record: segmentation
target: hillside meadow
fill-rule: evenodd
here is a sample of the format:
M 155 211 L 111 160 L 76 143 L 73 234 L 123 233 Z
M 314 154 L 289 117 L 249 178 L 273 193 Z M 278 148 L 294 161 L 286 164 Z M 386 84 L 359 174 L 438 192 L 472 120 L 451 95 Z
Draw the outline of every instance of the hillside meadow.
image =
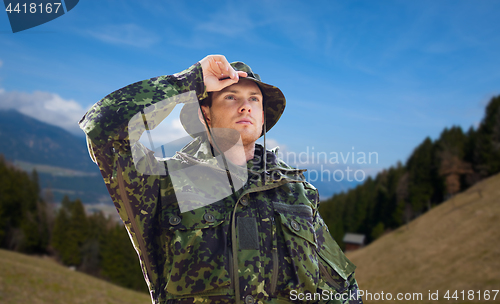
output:
M 360 289 L 371 294 L 371 299 L 364 296 L 365 303 L 492 303 L 500 303 L 500 293 L 493 301 L 494 290 L 500 290 L 500 173 L 475 185 L 463 193 L 457 195 L 406 225 L 386 234 L 361 250 L 348 253 L 348 257 L 358 266 L 356 273 Z M 128 290 L 60 265 L 49 258 L 35 257 L 0 249 L 0 304 L 46 303 L 55 304 L 61 303 L 126 304 L 150 303 L 149 295 Z M 413 297 L 417 296 L 419 300 L 395 300 L 399 292 L 402 296 Z M 389 292 L 393 301 L 381 301 L 386 298 Z M 429 294 L 437 296 L 437 300 L 429 300 Z M 484 300 L 484 296 L 489 292 L 490 300 Z M 452 297 L 455 290 L 458 301 Z M 450 299 L 444 297 L 448 290 Z M 474 297 L 469 301 L 471 291 Z M 477 298 L 481 295 L 481 301 Z
M 140 293 L 126 289 L 96 278 L 60 265 L 48 258 L 35 257 L 9 251 L 0 250 L 0 303 L 5 304 L 143 304 L 152 303 L 149 295 L 145 293 Z
M 383 236 L 364 248 L 348 253 L 348 258 L 357 265 L 356 274 L 360 289 L 372 293 L 372 299 L 365 297 L 365 303 L 382 303 L 381 296 L 383 291 L 387 298 L 387 293 L 391 293 L 393 300 L 386 302 L 413 303 L 500 303 L 500 291 L 493 301 L 494 290 L 500 290 L 500 173 L 475 185 L 464 192 L 435 207 L 409 224 Z M 414 301 L 393 301 L 398 292 L 404 297 L 408 292 L 407 298 L 413 298 L 413 293 L 422 294 L 422 300 Z M 438 300 L 429 300 L 429 293 L 436 295 L 437 290 Z M 483 300 L 489 290 L 490 300 Z M 448 290 L 450 299 L 443 298 Z M 451 298 L 456 290 L 458 299 Z

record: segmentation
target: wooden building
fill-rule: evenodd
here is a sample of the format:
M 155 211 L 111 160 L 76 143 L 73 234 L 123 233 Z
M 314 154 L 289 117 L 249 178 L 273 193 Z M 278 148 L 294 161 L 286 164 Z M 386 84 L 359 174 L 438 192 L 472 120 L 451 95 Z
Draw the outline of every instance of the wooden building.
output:
M 365 235 L 361 234 L 350 233 L 346 233 L 343 239 L 343 241 L 345 245 L 345 252 L 349 251 L 353 251 L 363 247 L 364 245 L 365 239 Z

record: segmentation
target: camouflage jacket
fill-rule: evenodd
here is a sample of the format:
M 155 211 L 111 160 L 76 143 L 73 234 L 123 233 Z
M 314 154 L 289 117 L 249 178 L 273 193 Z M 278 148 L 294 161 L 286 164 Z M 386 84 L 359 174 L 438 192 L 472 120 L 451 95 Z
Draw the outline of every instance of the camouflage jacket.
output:
M 212 204 L 203 204 L 204 200 L 217 194 L 221 180 L 227 179 L 227 173 L 219 167 L 211 156 L 210 143 L 199 136 L 170 159 L 159 159 L 132 138 L 138 138 L 130 123 L 135 115 L 144 116 L 144 109 L 175 96 L 194 94 L 199 99 L 206 96 L 200 64 L 196 64 L 181 73 L 144 80 L 115 91 L 94 105 L 80 121 L 80 126 L 87 135 L 89 151 L 93 160 L 98 164 L 105 183 L 121 218 L 124 222 L 139 257 L 144 276 L 154 303 L 286 303 L 290 302 L 331 303 L 361 303 L 357 298 L 357 285 L 354 275 L 355 266 L 346 258 L 330 234 L 318 211 L 319 200 L 317 190 L 305 180 L 301 170 L 293 169 L 276 157 L 276 151 L 264 151 L 261 145 L 256 145 L 255 158 L 248 162 L 239 189 Z M 168 104 L 165 115 L 152 114 L 158 122 L 172 109 Z M 188 174 L 187 168 L 195 165 L 196 174 Z M 262 157 L 267 159 L 267 170 L 263 173 Z M 188 102 L 183 96 L 171 103 Z M 181 213 L 180 205 L 192 207 Z M 173 183 L 173 175 L 183 183 Z

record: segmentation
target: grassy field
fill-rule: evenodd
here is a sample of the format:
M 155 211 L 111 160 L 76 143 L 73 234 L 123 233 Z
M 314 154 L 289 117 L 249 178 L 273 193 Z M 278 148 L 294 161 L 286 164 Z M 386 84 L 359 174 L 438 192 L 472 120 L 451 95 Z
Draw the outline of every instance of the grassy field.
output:
M 356 274 L 360 288 L 373 294 L 371 301 L 365 299 L 365 303 L 381 303 L 381 300 L 376 300 L 374 293 L 378 293 L 380 299 L 382 290 L 386 296 L 389 291 L 394 298 L 399 293 L 422 293 L 422 301 L 391 301 L 401 303 L 500 303 L 500 291 L 495 299 L 483 300 L 486 290 L 500 290 L 500 175 L 496 175 L 475 185 L 466 191 L 441 204 L 412 222 L 382 237 L 363 249 L 348 253 L 348 257 L 358 266 Z M 451 297 L 456 290 L 459 300 L 453 299 L 448 300 L 443 297 L 449 289 Z M 429 291 L 434 294 L 438 290 L 438 300 L 428 300 Z M 473 291 L 474 296 L 472 300 L 468 300 L 469 290 Z M 481 301 L 478 301 L 478 290 L 481 295 Z M 464 301 L 460 291 L 464 291 Z
M 376 298 L 384 291 L 384 299 L 390 292 L 393 298 L 392 303 L 500 303 L 500 293 L 496 296 L 496 300 L 478 301 L 477 291 L 481 291 L 481 300 L 488 289 L 492 297 L 500 287 L 500 174 L 475 185 L 465 192 L 434 208 L 411 223 L 385 235 L 365 248 L 348 254 L 349 258 L 357 265 L 356 275 L 361 289 L 372 293 L 372 301 L 365 299 L 365 303 L 384 303 Z M 81 273 L 69 270 L 47 258 L 38 258 L 7 251 L 0 250 L 0 304 L 7 304 L 78 304 L 83 303 L 102 304 L 142 304 L 151 303 L 149 295 L 131 291 Z M 421 295 L 421 300 L 411 301 L 406 300 L 394 301 L 398 293 L 408 296 Z M 460 298 L 464 290 L 465 300 L 448 300 L 443 297 L 448 289 Z M 428 300 L 429 293 L 438 292 L 438 300 Z M 468 290 L 474 291 L 474 300 L 468 300 Z
M 151 303 L 149 295 L 144 293 L 140 293 L 119 287 L 79 272 L 73 271 L 56 263 L 50 259 L 34 257 L 8 251 L 0 250 L 0 304 L 85 304 L 144 304 Z

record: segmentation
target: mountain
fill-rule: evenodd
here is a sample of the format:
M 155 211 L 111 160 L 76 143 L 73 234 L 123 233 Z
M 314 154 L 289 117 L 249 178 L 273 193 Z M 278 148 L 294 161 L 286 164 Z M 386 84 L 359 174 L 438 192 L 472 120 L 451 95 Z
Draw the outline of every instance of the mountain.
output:
M 67 195 L 72 199 L 80 198 L 84 204 L 111 204 L 111 200 L 102 179 L 98 167 L 90 160 L 84 136 L 78 137 L 58 127 L 44 123 L 13 110 L 0 110 L 0 152 L 6 160 L 29 172 L 36 168 L 42 190 L 45 194 L 50 188 L 54 202 L 60 202 L 63 196 Z
M 47 124 L 13 110 L 0 110 L 0 150 L 7 160 L 18 160 L 32 163 L 41 164 L 71 169 L 88 172 L 94 172 L 95 166 L 89 159 L 85 139 L 82 131 L 82 137 L 78 137 L 58 127 Z
M 487 299 L 485 297 L 488 292 L 491 298 L 485 302 L 500 303 L 500 293 L 493 299 L 500 286 L 500 228 L 500 173 L 476 184 L 464 192 L 455 196 L 430 210 L 413 221 L 381 237 L 362 249 L 347 253 L 348 258 L 357 265 L 356 276 L 361 290 L 370 292 L 372 299 L 362 298 L 367 303 L 379 303 L 382 291 L 386 300 L 389 292 L 395 300 L 396 294 L 417 293 L 422 294 L 422 299 L 411 303 L 450 303 L 445 297 L 447 290 L 451 301 L 455 303 L 453 295 L 457 296 L 460 303 L 478 303 Z M 438 296 L 438 300 L 429 299 L 429 292 Z M 412 302 L 403 300 L 394 302 L 401 303 Z

